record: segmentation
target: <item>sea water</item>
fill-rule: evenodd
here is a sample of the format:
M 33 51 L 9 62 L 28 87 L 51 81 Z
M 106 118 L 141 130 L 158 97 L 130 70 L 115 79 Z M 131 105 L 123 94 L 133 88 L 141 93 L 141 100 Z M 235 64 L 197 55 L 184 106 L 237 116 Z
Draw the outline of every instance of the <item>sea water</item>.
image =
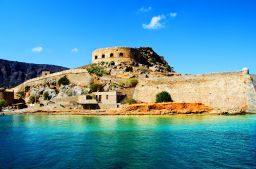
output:
M 117 169 L 146 169 L 169 168 L 173 169 L 178 168 L 256 168 L 256 115 L 232 116 L 195 116 L 191 115 L 185 116 L 81 116 L 75 115 L 71 116 L 63 115 L 19 115 L 15 116 L 0 116 L 0 169 L 9 169 L 38 168 L 47 169 L 51 168 L 55 169 L 68 168 L 72 169 L 81 168 L 91 169 L 92 168 L 106 169 L 110 168 Z

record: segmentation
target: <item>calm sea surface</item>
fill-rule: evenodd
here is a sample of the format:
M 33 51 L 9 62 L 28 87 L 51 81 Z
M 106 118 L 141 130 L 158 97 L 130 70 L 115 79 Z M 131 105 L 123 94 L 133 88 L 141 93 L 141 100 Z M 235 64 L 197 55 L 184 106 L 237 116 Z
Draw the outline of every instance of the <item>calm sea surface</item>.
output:
M 256 115 L 236 116 L 103 116 L 101 117 L 91 116 L 37 115 L 22 115 L 18 116 L 0 116 L 0 168 L 5 169 L 42 168 L 47 169 L 52 168 L 57 169 L 68 168 L 73 169 L 80 168 L 84 168 L 88 169 L 93 168 L 105 169 L 112 168 L 133 168 L 137 169 L 178 168 L 256 168 Z

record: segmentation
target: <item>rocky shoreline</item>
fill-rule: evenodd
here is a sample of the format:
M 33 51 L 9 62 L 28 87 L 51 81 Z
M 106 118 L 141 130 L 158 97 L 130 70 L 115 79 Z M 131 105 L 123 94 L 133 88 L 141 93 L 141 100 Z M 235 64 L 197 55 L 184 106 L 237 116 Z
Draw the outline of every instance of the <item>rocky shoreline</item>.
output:
M 0 115 L 11 115 L 28 114 L 63 115 L 95 115 L 99 116 L 108 115 L 171 115 L 182 114 L 189 115 L 187 114 L 204 115 L 236 115 L 247 114 L 242 111 L 238 112 L 221 112 L 213 109 L 201 103 L 145 103 L 141 104 L 136 104 L 125 106 L 121 108 L 110 109 L 106 110 L 94 110 L 72 109 L 56 109 L 43 107 L 41 108 L 29 108 L 20 110 L 8 111 L 0 112 Z

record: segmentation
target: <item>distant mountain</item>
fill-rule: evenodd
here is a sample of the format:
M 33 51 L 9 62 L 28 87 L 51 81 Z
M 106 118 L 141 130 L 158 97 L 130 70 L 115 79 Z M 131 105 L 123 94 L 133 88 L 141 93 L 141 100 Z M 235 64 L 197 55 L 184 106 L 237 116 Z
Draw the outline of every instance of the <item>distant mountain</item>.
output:
M 22 83 L 27 80 L 37 77 L 41 76 L 41 72 L 44 70 L 48 70 L 52 73 L 58 72 L 61 71 L 69 69 L 64 67 L 59 66 L 42 64 L 38 64 L 26 63 L 21 62 L 11 61 L 0 59 L 0 87 L 9 88 L 15 87 L 16 86 Z

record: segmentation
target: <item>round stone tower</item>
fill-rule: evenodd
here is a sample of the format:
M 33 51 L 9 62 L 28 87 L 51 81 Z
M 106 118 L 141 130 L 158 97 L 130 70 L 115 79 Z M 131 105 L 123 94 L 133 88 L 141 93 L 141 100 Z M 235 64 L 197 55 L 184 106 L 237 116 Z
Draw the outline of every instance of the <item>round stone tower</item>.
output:
M 110 48 L 104 48 L 96 49 L 92 54 L 92 63 L 108 62 L 112 62 L 112 61 L 116 63 L 130 63 L 133 61 L 134 55 L 134 50 L 133 48 L 123 47 L 112 47 Z

